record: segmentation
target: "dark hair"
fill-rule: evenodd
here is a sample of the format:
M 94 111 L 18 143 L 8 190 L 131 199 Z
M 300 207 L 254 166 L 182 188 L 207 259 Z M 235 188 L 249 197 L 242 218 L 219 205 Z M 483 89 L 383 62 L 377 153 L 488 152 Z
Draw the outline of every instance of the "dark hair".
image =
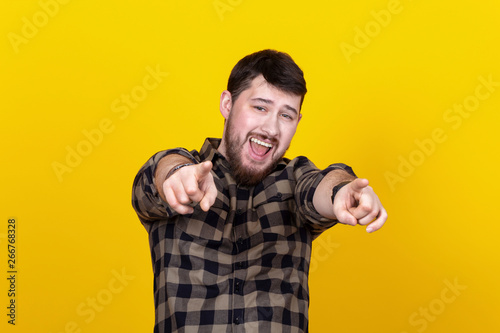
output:
M 228 82 L 227 89 L 232 95 L 233 103 L 243 91 L 249 88 L 253 79 L 262 74 L 266 81 L 273 86 L 285 92 L 301 96 L 301 106 L 307 90 L 303 72 L 288 54 L 274 50 L 266 49 L 246 56 L 239 61 L 232 70 Z

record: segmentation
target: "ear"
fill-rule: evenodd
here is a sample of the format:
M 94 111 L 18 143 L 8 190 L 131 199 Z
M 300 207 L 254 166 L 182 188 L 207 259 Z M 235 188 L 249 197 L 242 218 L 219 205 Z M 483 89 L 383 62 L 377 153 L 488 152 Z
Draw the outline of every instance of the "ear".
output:
M 298 120 L 297 124 L 301 122 L 300 121 L 302 118 L 302 113 L 299 113 Z
M 220 102 L 220 111 L 222 115 L 225 119 L 228 119 L 232 106 L 232 98 L 231 94 L 228 90 L 224 90 L 221 95 Z

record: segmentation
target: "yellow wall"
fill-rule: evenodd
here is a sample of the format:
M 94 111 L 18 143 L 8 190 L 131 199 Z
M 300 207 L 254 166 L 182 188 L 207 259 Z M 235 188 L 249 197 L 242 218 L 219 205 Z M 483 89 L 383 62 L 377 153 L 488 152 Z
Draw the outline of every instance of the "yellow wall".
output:
M 206 136 L 221 136 L 223 120 L 218 111 L 219 97 L 233 65 L 244 55 L 267 47 L 289 52 L 305 72 L 309 90 L 303 106 L 303 119 L 287 156 L 306 155 L 322 168 L 333 162 L 346 162 L 361 176 L 368 178 L 390 213 L 385 229 L 369 235 L 360 227 L 337 226 L 323 235 L 314 245 L 311 284 L 310 332 L 420 333 L 425 332 L 499 332 L 498 233 L 498 177 L 500 82 L 498 1 L 433 1 L 413 0 L 319 1 L 216 0 L 194 1 L 82 1 L 2 1 L 0 5 L 1 135 L 2 154 L 0 204 L 1 330 L 11 332 L 151 332 L 154 316 L 152 277 L 147 237 L 130 204 L 131 183 L 139 167 L 157 150 L 179 146 L 197 150 Z M 7 241 L 9 217 L 16 220 L 16 326 L 8 325 Z

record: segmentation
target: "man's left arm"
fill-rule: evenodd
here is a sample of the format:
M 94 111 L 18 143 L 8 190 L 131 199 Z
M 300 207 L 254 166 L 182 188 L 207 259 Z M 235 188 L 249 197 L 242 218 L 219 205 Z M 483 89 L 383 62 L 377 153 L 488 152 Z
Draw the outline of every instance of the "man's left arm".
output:
M 372 232 L 378 230 L 383 226 L 388 216 L 378 197 L 370 186 L 367 179 L 356 178 L 343 170 L 332 170 L 320 182 L 314 193 L 313 200 L 313 204 L 318 213 L 327 218 L 337 220 L 341 223 L 351 225 L 367 225 L 366 232 Z M 332 191 L 335 186 L 348 183 L 341 187 L 336 193 L 332 204 Z

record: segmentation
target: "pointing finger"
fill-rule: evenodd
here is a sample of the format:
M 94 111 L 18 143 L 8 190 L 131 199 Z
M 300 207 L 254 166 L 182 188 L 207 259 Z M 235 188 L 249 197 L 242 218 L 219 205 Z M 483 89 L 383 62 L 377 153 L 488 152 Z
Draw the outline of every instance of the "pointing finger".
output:
M 367 179 L 359 178 L 358 178 L 349 183 L 349 184 L 352 190 L 356 192 L 360 192 L 365 188 L 368 186 L 369 182 Z
M 212 168 L 212 162 L 208 161 L 206 161 L 197 165 L 196 166 L 196 173 L 198 180 L 202 179 L 209 174 Z

